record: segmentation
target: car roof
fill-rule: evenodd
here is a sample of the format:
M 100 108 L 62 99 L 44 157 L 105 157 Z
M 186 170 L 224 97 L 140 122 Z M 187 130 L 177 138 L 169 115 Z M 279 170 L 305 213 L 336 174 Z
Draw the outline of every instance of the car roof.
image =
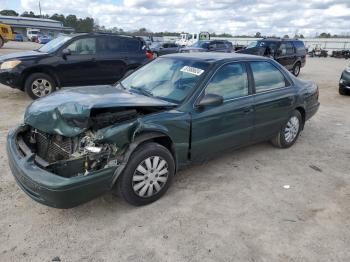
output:
M 230 61 L 235 61 L 254 60 L 261 60 L 265 61 L 269 59 L 265 57 L 246 54 L 234 53 L 210 52 L 193 52 L 191 53 L 176 53 L 162 56 L 162 57 L 177 58 L 184 58 L 211 63 L 223 62 Z

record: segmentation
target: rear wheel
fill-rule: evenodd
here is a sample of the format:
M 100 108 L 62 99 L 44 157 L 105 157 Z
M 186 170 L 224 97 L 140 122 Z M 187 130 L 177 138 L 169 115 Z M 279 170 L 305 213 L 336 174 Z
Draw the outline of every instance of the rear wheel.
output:
M 0 37 L 0 48 L 4 45 L 4 41 L 2 37 Z
M 165 194 L 171 183 L 175 172 L 175 163 L 172 154 L 162 145 L 153 142 L 143 144 L 132 154 L 126 167 L 117 183 L 118 190 L 121 196 L 129 203 L 137 206 L 149 204 L 159 199 L 163 195 Z
M 271 141 L 274 146 L 281 148 L 287 148 L 293 145 L 296 141 L 302 129 L 303 124 L 303 120 L 301 115 L 299 111 L 295 109 L 285 125 L 284 124 L 278 133 Z
M 293 71 L 292 72 L 294 76 L 298 76 L 300 72 L 301 65 L 299 62 L 295 64 L 293 68 Z
M 35 73 L 30 75 L 29 76 L 25 83 L 25 92 L 33 99 L 37 99 L 48 95 L 55 91 L 56 89 L 55 83 L 53 79 L 48 75 L 44 73 Z

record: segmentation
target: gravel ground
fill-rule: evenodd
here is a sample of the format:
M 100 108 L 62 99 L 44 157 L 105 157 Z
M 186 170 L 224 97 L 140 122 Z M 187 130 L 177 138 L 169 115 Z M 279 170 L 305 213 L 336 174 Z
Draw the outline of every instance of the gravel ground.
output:
M 341 72 L 350 63 L 346 60 L 327 58 L 308 58 L 306 67 L 302 69 L 301 78 L 315 80 L 320 88 L 321 107 L 317 115 L 308 122 L 299 140 L 292 148 L 286 150 L 276 149 L 267 142 L 224 154 L 205 164 L 189 168 L 179 173 L 169 191 L 160 201 L 145 207 L 132 207 L 110 193 L 74 209 L 60 210 L 46 207 L 31 200 L 16 184 L 8 167 L 5 149 L 6 134 L 10 128 L 21 122 L 25 108 L 31 101 L 24 93 L 5 86 L 0 86 L 0 167 L 2 171 L 0 178 L 0 261 L 52 261 L 59 259 L 63 261 L 272 261 L 350 261 L 350 119 L 350 97 L 339 96 L 337 86 Z M 34 48 L 32 43 L 10 43 L 0 50 L 1 54 L 18 51 L 22 48 Z M 289 190 L 283 187 L 289 185 Z

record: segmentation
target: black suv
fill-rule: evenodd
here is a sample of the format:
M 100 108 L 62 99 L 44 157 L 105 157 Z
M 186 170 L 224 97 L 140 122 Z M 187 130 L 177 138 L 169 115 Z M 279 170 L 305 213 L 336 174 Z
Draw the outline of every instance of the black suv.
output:
M 21 53 L 17 53 L 6 55 L 0 57 L 0 82 L 11 87 L 25 91 L 31 98 L 36 99 L 48 95 L 60 87 L 69 86 L 108 84 L 114 83 L 120 79 L 128 72 L 134 70 L 153 56 L 147 51 L 145 41 L 140 38 L 112 34 L 94 33 L 82 33 L 84 34 L 62 35 L 36 50 Z
M 304 66 L 306 61 L 306 49 L 304 44 L 302 41 L 294 39 L 265 38 L 261 40 L 255 41 L 251 43 L 244 49 L 237 51 L 237 53 L 241 53 L 257 55 L 270 57 L 274 59 L 289 70 L 296 76 L 298 76 L 300 72 L 300 68 Z
M 179 49 L 181 53 L 196 52 L 232 52 L 234 49 L 232 43 L 226 40 L 200 40 L 190 46 Z

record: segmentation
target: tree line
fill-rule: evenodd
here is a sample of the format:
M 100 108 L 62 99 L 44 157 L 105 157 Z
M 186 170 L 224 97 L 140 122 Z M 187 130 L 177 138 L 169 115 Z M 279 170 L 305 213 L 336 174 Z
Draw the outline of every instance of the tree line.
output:
M 96 24 L 93 18 L 89 17 L 81 18 L 77 18 L 76 15 L 72 15 L 72 14 L 65 16 L 62 14 L 54 14 L 50 16 L 46 14 L 44 15 L 40 15 L 36 14 L 32 11 L 26 11 L 20 14 L 13 10 L 0 10 L 0 15 L 7 16 L 17 16 L 24 17 L 41 18 L 45 18 L 54 20 L 62 22 L 63 25 L 67 27 L 71 27 L 77 32 L 108 32 L 112 33 L 132 35 L 143 36 L 156 36 L 160 37 L 165 36 L 178 36 L 182 33 L 178 32 L 152 32 L 143 27 L 138 30 L 130 31 L 125 31 L 121 28 L 115 27 L 111 28 L 107 28 L 104 26 L 100 26 Z M 267 36 L 263 36 L 259 31 L 254 35 L 233 35 L 228 33 L 216 34 L 214 31 L 209 34 L 213 37 L 225 37 L 229 38 L 232 37 L 251 38 L 276 37 L 275 35 Z M 317 36 L 321 38 L 325 38 L 348 37 L 343 35 L 333 35 L 324 32 Z M 301 39 L 305 37 L 301 34 L 295 34 L 293 38 Z M 290 38 L 289 34 L 284 36 L 283 38 Z

